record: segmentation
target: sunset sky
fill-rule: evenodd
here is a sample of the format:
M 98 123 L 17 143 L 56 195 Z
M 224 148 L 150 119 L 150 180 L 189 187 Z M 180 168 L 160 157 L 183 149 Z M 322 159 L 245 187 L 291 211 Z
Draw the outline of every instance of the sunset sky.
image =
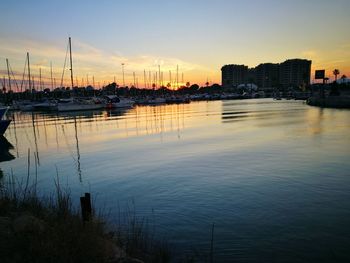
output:
M 263 0 L 241 1 L 231 0 L 159 0 L 137 1 L 133 0 L 67 1 L 28 1 L 10 0 L 1 2 L 0 31 L 0 72 L 5 76 L 6 68 L 5 58 L 9 59 L 13 71 L 21 75 L 23 71 L 26 52 L 30 52 L 32 71 L 38 76 L 40 66 L 43 74 L 48 78 L 50 74 L 50 61 L 53 65 L 55 78 L 60 79 L 65 58 L 68 36 L 72 36 L 73 64 L 75 75 L 79 82 L 88 75 L 91 81 L 93 75 L 96 82 L 112 82 L 115 76 L 118 83 L 122 85 L 122 74 L 121 63 L 125 63 L 125 71 L 126 85 L 133 82 L 133 72 L 135 72 L 141 87 L 143 82 L 143 70 L 157 72 L 159 64 L 167 82 L 170 69 L 174 78 L 177 64 L 179 67 L 179 75 L 184 74 L 184 80 L 203 85 L 207 79 L 212 83 L 221 83 L 221 66 L 225 64 L 244 64 L 252 67 L 265 62 L 282 62 L 289 58 L 306 58 L 312 60 L 312 70 L 325 68 L 329 76 L 333 79 L 332 70 L 337 67 L 341 73 L 350 76 L 350 36 L 349 32 L 350 18 L 350 0 L 327 0 Z

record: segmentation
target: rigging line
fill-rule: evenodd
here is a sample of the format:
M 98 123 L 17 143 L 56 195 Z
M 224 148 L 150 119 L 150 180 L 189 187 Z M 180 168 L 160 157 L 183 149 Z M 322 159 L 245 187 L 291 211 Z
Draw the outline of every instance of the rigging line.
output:
M 22 93 L 22 88 L 24 83 L 24 79 L 26 71 L 27 60 L 27 56 L 25 62 L 24 67 L 22 79 L 21 84 L 20 88 L 21 86 L 21 91 Z
M 65 59 L 63 69 L 61 80 L 61 84 L 60 86 L 62 89 L 63 85 L 64 71 L 65 71 L 66 63 L 68 54 L 69 42 L 67 45 Z
M 15 83 L 17 90 L 18 92 L 18 84 L 13 72 L 11 65 L 9 63 L 10 70 L 13 77 L 13 79 Z

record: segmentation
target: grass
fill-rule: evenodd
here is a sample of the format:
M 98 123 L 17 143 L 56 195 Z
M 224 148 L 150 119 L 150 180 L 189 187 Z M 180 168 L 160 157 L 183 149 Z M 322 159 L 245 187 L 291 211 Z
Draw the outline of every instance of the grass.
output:
M 11 171 L 10 175 L 4 173 L 0 170 L 0 263 L 33 262 L 53 262 L 85 262 L 114 263 L 121 262 L 126 263 L 133 259 L 139 259 L 143 262 L 161 263 L 172 262 L 212 262 L 212 248 L 209 256 L 203 251 L 195 251 L 182 255 L 177 254 L 176 258 L 172 258 L 173 250 L 166 241 L 160 240 L 155 237 L 155 229 L 150 230 L 148 221 L 137 216 L 134 202 L 126 207 L 122 213 L 118 204 L 119 217 L 113 221 L 118 223 L 112 226 L 106 223 L 107 216 L 104 212 L 96 213 L 96 209 L 92 207 L 92 219 L 88 222 L 83 222 L 80 207 L 74 206 L 70 190 L 61 186 L 56 166 L 56 177 L 54 181 L 55 191 L 47 196 L 39 196 L 37 189 L 38 167 L 38 154 L 34 153 L 35 172 L 33 177 L 30 172 L 31 160 L 31 154 L 28 148 L 27 173 L 24 179 L 18 180 Z
M 0 259 L 1 263 L 14 262 L 116 262 L 128 262 L 115 259 L 116 251 L 123 256 L 124 260 L 128 258 L 137 258 L 145 262 L 170 262 L 170 250 L 166 242 L 158 242 L 149 233 L 146 221 L 137 217 L 134 211 L 128 208 L 126 224 L 120 225 L 113 231 L 109 231 L 107 226 L 102 216 L 98 216 L 94 212 L 91 221 L 87 222 L 82 221 L 80 209 L 73 206 L 70 192 L 63 189 L 57 177 L 55 184 L 56 191 L 48 196 L 38 197 L 36 181 L 30 183 L 29 172 L 25 181 L 18 181 L 13 175 L 3 178 L 0 183 Z

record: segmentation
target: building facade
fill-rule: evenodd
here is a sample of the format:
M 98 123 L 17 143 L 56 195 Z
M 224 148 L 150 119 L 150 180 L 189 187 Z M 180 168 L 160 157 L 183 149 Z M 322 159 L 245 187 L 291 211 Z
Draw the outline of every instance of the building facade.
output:
M 221 68 L 222 76 L 222 86 L 225 87 L 234 87 L 238 86 L 238 85 L 246 82 L 248 70 L 248 66 L 243 65 L 229 64 L 231 65 L 226 65 Z
M 264 64 L 259 64 L 255 69 L 255 82 L 257 86 L 261 89 L 266 89 L 278 87 L 279 83 L 280 73 L 279 64 L 271 63 L 262 63 Z
M 280 82 L 281 86 L 285 88 L 290 87 L 301 86 L 310 84 L 311 68 L 311 63 L 313 63 L 309 60 L 303 59 L 290 59 L 280 64 Z
M 221 69 L 222 73 L 222 86 L 226 88 L 235 87 L 241 84 L 254 83 L 261 89 L 281 88 L 296 87 L 310 84 L 311 70 L 311 61 L 304 59 L 290 59 L 280 63 L 266 63 L 260 64 L 254 68 L 247 68 L 249 66 L 232 64 L 223 66 Z

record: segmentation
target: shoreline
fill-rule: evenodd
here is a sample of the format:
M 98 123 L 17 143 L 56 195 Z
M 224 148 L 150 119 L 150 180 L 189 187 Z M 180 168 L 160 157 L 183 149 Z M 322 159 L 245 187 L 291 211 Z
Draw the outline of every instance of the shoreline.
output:
M 320 97 L 311 97 L 306 100 L 308 101 L 306 101 L 309 106 L 314 106 L 326 108 L 332 108 L 345 109 L 349 109 L 350 107 L 350 96 L 329 96 L 324 98 Z

